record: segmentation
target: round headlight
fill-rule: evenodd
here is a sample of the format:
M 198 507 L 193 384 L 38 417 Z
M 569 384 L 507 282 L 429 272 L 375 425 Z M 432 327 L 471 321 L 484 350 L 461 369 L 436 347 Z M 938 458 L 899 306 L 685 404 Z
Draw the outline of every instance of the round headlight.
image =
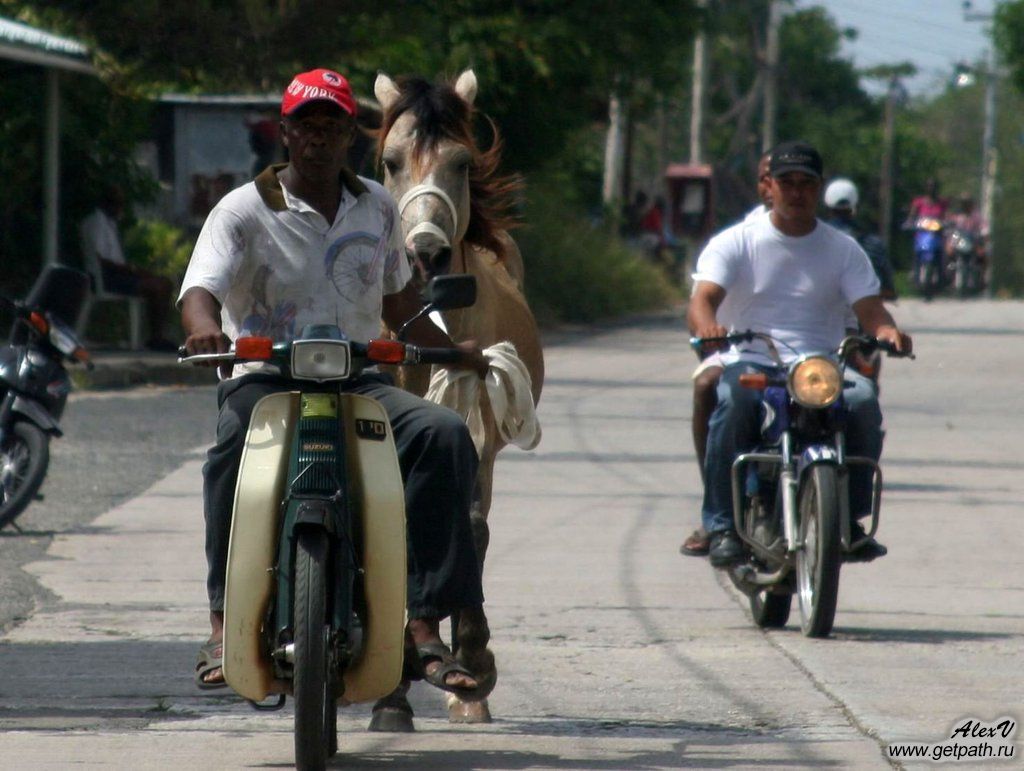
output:
M 838 399 L 842 391 L 842 375 L 837 365 L 829 359 L 822 357 L 810 357 L 794 364 L 789 376 L 789 390 L 795 400 L 803 406 L 811 408 L 822 408 L 830 405 Z

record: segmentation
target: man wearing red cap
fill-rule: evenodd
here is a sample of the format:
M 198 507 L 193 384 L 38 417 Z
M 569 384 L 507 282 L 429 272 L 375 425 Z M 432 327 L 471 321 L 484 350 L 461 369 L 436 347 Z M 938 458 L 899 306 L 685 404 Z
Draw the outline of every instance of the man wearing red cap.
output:
M 419 310 L 422 302 L 411 284 L 396 204 L 380 184 L 354 175 L 347 167 L 347 154 L 356 130 L 356 103 L 346 78 L 331 70 L 317 69 L 294 76 L 282 98 L 280 132 L 290 163 L 269 167 L 249 183 L 227 194 L 210 213 L 195 247 L 179 296 L 188 354 L 226 351 L 232 339 L 259 334 L 281 342 L 293 339 L 308 323 L 337 323 L 351 340 L 364 341 L 379 336 L 381 318 L 395 329 Z M 478 459 L 467 429 L 456 414 L 396 388 L 382 375 L 365 374 L 346 390 L 371 396 L 382 404 L 389 414 L 405 483 L 410 556 L 408 593 L 409 631 L 420 652 L 425 679 L 443 689 L 472 697 L 480 678 L 459 665 L 440 645 L 439 620 L 455 611 L 482 616 L 481 576 L 468 518 Z M 272 366 L 238 365 L 217 389 L 220 409 L 216 441 L 204 467 L 204 504 L 207 527 L 208 589 L 213 633 L 201 652 L 195 680 L 201 688 L 225 685 L 220 667 L 225 570 L 234 492 L 248 419 L 256 402 L 268 393 L 290 389 Z M 423 346 L 457 347 L 465 353 L 460 367 L 486 372 L 487 364 L 474 342 L 456 343 L 425 318 L 411 327 L 409 339 Z

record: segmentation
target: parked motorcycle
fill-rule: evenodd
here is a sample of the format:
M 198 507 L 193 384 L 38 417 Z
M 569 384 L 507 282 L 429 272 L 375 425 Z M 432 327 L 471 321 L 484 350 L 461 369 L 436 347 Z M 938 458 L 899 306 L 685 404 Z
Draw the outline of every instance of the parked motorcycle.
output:
M 12 523 L 36 497 L 48 469 L 50 438 L 62 436 L 59 422 L 72 386 L 64 362 L 79 362 L 91 368 L 89 354 L 67 322 L 76 320 L 89 290 L 89 277 L 82 272 L 62 266 L 51 266 L 45 270 L 26 299 L 20 302 L 0 295 L 0 306 L 12 313 L 14 318 L 9 345 L 0 350 L 0 528 Z
M 962 297 L 977 293 L 982 289 L 983 279 L 979 250 L 980 244 L 976 233 L 960 228 L 955 228 L 950 231 L 949 240 L 951 255 L 949 267 L 950 278 L 957 296 Z
M 771 335 L 748 331 L 717 338 L 691 338 L 695 348 L 711 343 L 743 343 L 757 339 L 766 342 L 780 367 L 779 377 L 761 373 L 740 375 L 740 385 L 762 391 L 761 446 L 736 458 L 732 467 L 732 494 L 736 532 L 749 549 L 749 558 L 729 571 L 733 584 L 748 596 L 754 623 L 763 628 L 781 628 L 789 621 L 793 593 L 797 595 L 803 635 L 824 638 L 831 632 L 835 615 L 843 555 L 856 551 L 878 532 L 882 474 L 874 459 L 846 455 L 844 436 L 845 411 L 843 401 L 844 372 L 859 352 L 866 355 L 880 349 L 894 356 L 904 356 L 887 343 L 869 337 L 847 336 L 835 354 L 804 355 L 783 369 Z M 867 466 L 873 473 L 873 491 L 869 526 L 864 537 L 852 542 L 848 493 L 849 469 L 854 466 Z
M 944 238 L 943 234 L 944 224 L 940 219 L 933 217 L 920 217 L 913 223 L 914 269 L 914 285 L 928 301 L 943 288 L 944 281 L 943 269 L 944 263 Z
M 239 338 L 227 354 L 180 355 L 179 362 L 228 364 L 257 361 L 274 363 L 294 385 L 294 391 L 271 394 L 258 402 L 252 413 L 237 484 L 229 547 L 224 614 L 223 671 L 227 684 L 261 710 L 282 708 L 287 694 L 293 694 L 295 761 L 299 769 L 321 769 L 337 751 L 337 705 L 373 701 L 390 694 L 398 685 L 403 671 L 407 557 L 403 483 L 391 428 L 384 408 L 373 399 L 345 392 L 344 385 L 372 364 L 446 364 L 461 360 L 457 349 L 418 347 L 402 342 L 402 333 L 413 321 L 433 311 L 469 307 L 476 299 L 476 278 L 467 275 L 435 277 L 427 287 L 425 308 L 402 327 L 397 340 L 348 341 L 336 325 L 309 326 L 292 342 L 274 343 L 268 338 Z

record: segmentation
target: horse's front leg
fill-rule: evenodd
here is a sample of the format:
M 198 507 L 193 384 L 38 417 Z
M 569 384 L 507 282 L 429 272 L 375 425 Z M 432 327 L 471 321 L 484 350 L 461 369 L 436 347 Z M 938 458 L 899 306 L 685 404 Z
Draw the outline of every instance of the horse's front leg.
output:
M 497 678 L 495 658 L 487 646 L 490 638 L 489 626 L 482 605 L 473 608 L 461 610 L 455 636 L 458 641 L 458 651 L 455 656 L 461 664 L 471 671 L 479 683 L 479 691 L 488 695 L 494 688 Z M 453 723 L 490 723 L 492 719 L 486 699 L 470 702 L 463 701 L 450 694 L 448 701 L 449 721 Z

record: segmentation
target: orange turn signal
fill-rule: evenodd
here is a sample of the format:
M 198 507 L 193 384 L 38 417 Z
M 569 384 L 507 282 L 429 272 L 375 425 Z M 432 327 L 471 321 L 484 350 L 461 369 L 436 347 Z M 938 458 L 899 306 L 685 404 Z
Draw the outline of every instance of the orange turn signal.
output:
M 42 334 L 46 334 L 49 330 L 49 325 L 45 317 L 38 312 L 32 311 L 29 316 L 29 321 L 32 326 Z
M 367 345 L 367 358 L 372 361 L 389 364 L 400 364 L 404 362 L 406 354 L 406 346 L 403 342 L 388 340 L 381 340 L 370 340 Z
M 271 338 L 263 337 L 241 337 L 236 340 L 235 347 L 235 356 L 240 359 L 255 360 L 268 360 L 272 357 L 273 342 Z
M 739 384 L 743 387 L 755 390 L 764 390 L 768 385 L 768 376 L 764 373 L 744 373 L 739 376 Z

